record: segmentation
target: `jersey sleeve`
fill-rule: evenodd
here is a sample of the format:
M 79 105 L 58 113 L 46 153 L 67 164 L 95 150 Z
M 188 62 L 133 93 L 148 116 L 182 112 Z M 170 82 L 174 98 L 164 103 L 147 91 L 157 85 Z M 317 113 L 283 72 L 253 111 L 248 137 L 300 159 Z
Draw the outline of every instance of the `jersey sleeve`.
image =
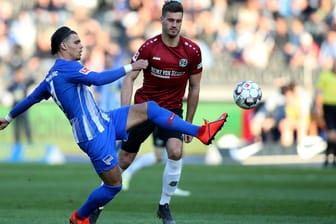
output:
M 131 63 L 136 61 L 140 59 L 148 59 L 148 55 L 150 54 L 150 48 L 148 42 L 150 41 L 148 40 L 142 44 L 139 49 L 135 52 L 133 56 L 132 55 Z
M 13 107 L 11 111 L 10 110 L 10 115 L 14 118 L 16 117 L 27 110 L 33 105 L 39 102 L 44 99 L 46 100 L 51 96 L 48 90 L 48 84 L 44 81 L 42 81 L 33 91 L 33 92 L 26 97 Z
M 190 55 L 191 55 L 191 63 L 190 74 L 192 75 L 201 73 L 203 70 L 202 60 L 202 56 L 201 51 L 198 45 L 195 44 L 194 48 L 197 50 L 193 50 Z
M 126 73 L 124 67 L 120 67 L 115 69 L 110 70 L 106 70 L 102 72 L 97 72 L 89 70 L 89 69 L 82 65 L 76 67 L 77 71 L 78 72 L 74 72 L 67 76 L 68 81 L 74 83 L 79 83 L 87 85 L 94 85 L 98 86 L 108 84 L 113 82 L 119 79 L 125 75 Z

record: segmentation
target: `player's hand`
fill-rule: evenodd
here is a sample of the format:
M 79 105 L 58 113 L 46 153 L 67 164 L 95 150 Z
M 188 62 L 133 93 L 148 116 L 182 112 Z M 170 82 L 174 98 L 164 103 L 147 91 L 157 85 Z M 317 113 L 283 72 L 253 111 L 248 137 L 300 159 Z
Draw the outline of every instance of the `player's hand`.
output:
M 192 141 L 193 137 L 194 136 L 188 135 L 185 134 L 184 137 L 184 142 L 186 143 L 190 143 Z
M 8 125 L 9 123 L 6 119 L 2 118 L 0 118 L 0 130 L 1 130 L 5 129 Z
M 132 69 L 133 71 L 135 70 L 139 70 L 146 69 L 148 65 L 148 60 L 140 59 L 136 61 L 131 64 L 132 65 Z

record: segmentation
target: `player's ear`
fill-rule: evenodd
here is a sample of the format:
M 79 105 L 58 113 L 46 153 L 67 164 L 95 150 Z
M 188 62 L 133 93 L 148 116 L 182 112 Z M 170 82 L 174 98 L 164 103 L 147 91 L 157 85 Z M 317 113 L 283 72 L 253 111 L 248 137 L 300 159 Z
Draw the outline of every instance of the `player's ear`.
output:
M 65 42 L 63 42 L 60 44 L 60 47 L 62 50 L 66 50 L 67 46 L 66 46 Z

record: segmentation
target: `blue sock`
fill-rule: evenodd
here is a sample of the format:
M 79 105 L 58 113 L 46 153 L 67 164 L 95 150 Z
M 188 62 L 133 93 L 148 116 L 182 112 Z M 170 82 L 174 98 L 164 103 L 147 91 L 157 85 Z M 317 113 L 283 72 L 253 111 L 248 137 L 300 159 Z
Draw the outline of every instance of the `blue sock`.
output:
M 152 121 L 159 126 L 163 128 L 164 128 L 177 131 L 193 136 L 197 136 L 198 130 L 199 130 L 199 126 L 191 124 L 191 123 L 185 121 L 179 117 L 179 116 L 172 112 L 163 108 L 159 107 L 158 104 L 153 101 L 148 101 L 147 106 L 148 104 L 148 119 Z
M 89 196 L 86 202 L 82 205 L 80 209 L 78 209 L 78 214 L 79 216 L 84 218 L 89 217 L 90 214 L 96 209 L 105 205 L 114 198 L 117 193 L 121 191 L 121 186 L 111 186 L 104 184 L 94 190 Z

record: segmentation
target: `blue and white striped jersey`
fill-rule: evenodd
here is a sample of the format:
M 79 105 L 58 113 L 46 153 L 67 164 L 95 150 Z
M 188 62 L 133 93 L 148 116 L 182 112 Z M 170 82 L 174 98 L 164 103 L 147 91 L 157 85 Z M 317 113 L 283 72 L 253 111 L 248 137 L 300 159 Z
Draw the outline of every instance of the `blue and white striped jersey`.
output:
M 102 111 L 97 105 L 89 88 L 90 85 L 94 85 L 98 86 L 113 82 L 126 74 L 123 67 L 111 70 L 107 70 L 102 72 L 95 72 L 88 69 L 79 62 L 75 61 L 70 61 L 62 59 L 56 59 L 55 63 L 52 67 L 43 81 L 36 87 L 32 93 L 12 108 L 10 115 L 14 118 L 29 108 L 43 99 L 48 99 L 52 97 L 56 104 L 59 106 L 66 116 L 71 124 L 73 133 L 76 143 L 84 142 L 92 139 L 99 133 L 103 132 L 106 123 L 110 119 L 107 114 Z

